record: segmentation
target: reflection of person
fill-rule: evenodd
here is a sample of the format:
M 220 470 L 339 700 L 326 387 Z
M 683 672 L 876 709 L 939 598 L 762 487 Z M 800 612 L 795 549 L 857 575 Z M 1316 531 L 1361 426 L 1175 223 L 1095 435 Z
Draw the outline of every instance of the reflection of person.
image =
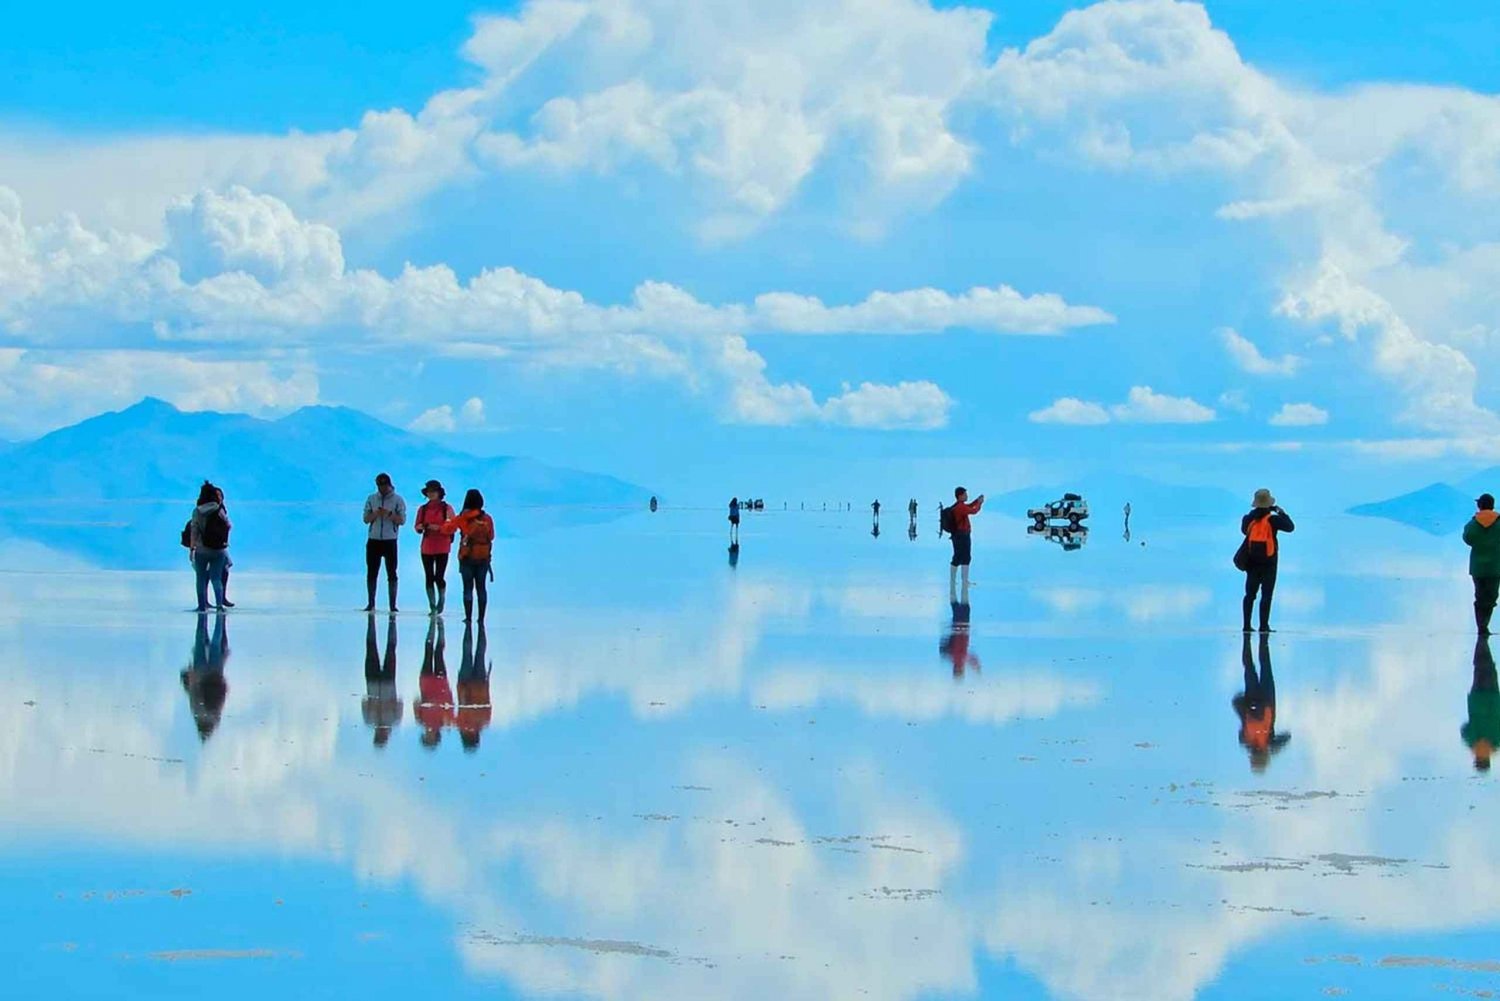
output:
M 1248 749 L 1252 770 L 1259 772 L 1265 769 L 1272 755 L 1278 752 L 1290 739 L 1290 734 L 1276 732 L 1276 696 L 1268 636 L 1263 632 L 1258 643 L 1259 673 L 1252 655 L 1251 640 L 1247 634 L 1243 639 L 1242 662 L 1244 673 L 1244 691 L 1232 699 L 1232 705 L 1240 720 L 1239 742 Z
M 1292 519 L 1280 508 L 1269 490 L 1264 488 L 1256 491 L 1251 512 L 1242 517 L 1242 533 L 1245 537 L 1246 555 L 1245 571 L 1246 577 L 1245 593 L 1242 604 L 1243 632 L 1251 632 L 1251 614 L 1258 591 L 1260 597 L 1259 628 L 1262 633 L 1271 632 L 1270 617 L 1279 561 L 1278 534 L 1296 531 Z
M 378 648 L 375 616 L 371 613 L 368 617 L 365 645 L 365 664 L 366 694 L 361 707 L 364 720 L 373 730 L 373 742 L 375 747 L 385 747 L 394 726 L 399 724 L 403 711 L 403 705 L 396 688 L 397 638 L 397 620 L 395 616 L 388 617 L 385 653 L 383 659 Z
M 1468 697 L 1468 720 L 1461 729 L 1461 736 L 1472 752 L 1476 771 L 1490 770 L 1492 753 L 1500 740 L 1500 687 L 1497 683 L 1496 664 L 1490 649 L 1488 636 L 1480 636 L 1476 642 L 1473 658 L 1473 681 Z
M 461 666 L 458 678 L 456 724 L 464 750 L 470 753 L 478 749 L 482 730 L 491 723 L 492 709 L 489 685 L 490 670 L 487 655 L 487 640 L 483 622 L 478 625 L 477 644 L 469 626 L 465 626 Z
M 951 602 L 952 619 L 950 628 L 940 641 L 939 654 L 951 662 L 954 679 L 961 679 L 967 670 L 972 669 L 976 674 L 981 670 L 981 664 L 977 656 L 970 653 L 970 627 L 971 609 L 966 594 L 963 600 Z
M 1128 501 L 1124 506 L 1124 526 L 1123 539 L 1127 542 L 1131 541 L 1130 519 L 1132 512 L 1131 504 Z
M 428 480 L 421 493 L 427 499 L 418 509 L 414 518 L 414 530 L 421 536 L 420 551 L 430 615 L 443 615 L 446 593 L 446 572 L 454 534 L 445 530 L 447 522 L 454 517 L 454 511 L 445 499 L 445 490 L 438 480 Z
M 1474 607 L 1477 630 L 1481 636 L 1490 636 L 1490 624 L 1500 590 L 1500 530 L 1495 527 L 1500 517 L 1495 512 L 1495 498 L 1486 492 L 1476 500 L 1477 512 L 1464 529 L 1463 540 L 1471 549 L 1469 565 L 1474 588 Z
M 737 541 L 729 546 L 728 553 L 729 566 L 736 569 L 739 561 L 740 547 Z
M 191 666 L 180 673 L 181 680 L 201 740 L 206 742 L 218 726 L 227 696 L 227 683 L 224 676 L 225 663 L 229 654 L 224 613 L 220 611 L 215 617 L 213 633 L 210 639 L 206 616 L 198 616 Z
M 971 560 L 971 517 L 980 512 L 985 499 L 982 493 L 970 504 L 966 489 L 962 486 L 955 488 L 955 502 L 950 508 L 952 520 L 951 537 L 953 552 L 950 568 L 950 591 L 954 588 L 955 578 L 961 569 L 963 586 L 965 590 L 970 586 L 969 571 Z
M 914 516 L 909 522 L 907 537 L 911 541 L 917 541 L 918 533 L 917 523 Z
M 459 566 L 463 587 L 463 598 L 466 624 L 472 620 L 474 612 L 474 599 L 477 591 L 479 621 L 484 622 L 487 606 L 487 581 L 493 578 L 492 555 L 495 532 L 494 522 L 484 510 L 484 498 L 478 489 L 470 489 L 466 492 L 462 511 L 443 526 L 447 532 L 460 532 L 462 536 L 458 551 Z
M 430 749 L 435 748 L 441 740 L 441 730 L 453 721 L 453 695 L 446 672 L 444 624 L 442 618 L 433 618 L 429 626 L 419 684 L 419 700 L 414 706 L 414 718 L 422 728 L 421 744 Z
M 397 573 L 399 528 L 406 522 L 406 507 L 404 499 L 394 491 L 391 477 L 382 471 L 375 479 L 376 491 L 367 498 L 364 506 L 363 519 L 368 528 L 366 552 L 368 601 L 365 611 L 374 611 L 375 591 L 382 561 L 384 561 L 388 588 L 389 611 L 397 612 L 398 577 Z

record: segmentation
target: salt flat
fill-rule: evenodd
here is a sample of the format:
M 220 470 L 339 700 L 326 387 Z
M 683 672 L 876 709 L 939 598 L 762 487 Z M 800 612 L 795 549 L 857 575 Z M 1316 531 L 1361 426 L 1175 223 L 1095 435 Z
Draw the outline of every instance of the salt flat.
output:
M 1275 636 L 1247 649 L 1257 676 L 1270 655 L 1285 745 L 1254 769 L 1231 700 L 1245 688 L 1237 576 L 1229 566 L 1235 529 L 1138 513 L 1131 542 L 1104 513 L 1079 553 L 1025 538 L 1021 522 L 988 513 L 976 521 L 976 581 L 967 611 L 949 604 L 945 549 L 926 510 L 911 542 L 903 511 L 872 538 L 869 515 L 772 511 L 747 518 L 737 566 L 730 566 L 719 512 L 667 511 L 502 543 L 483 653 L 452 610 L 440 634 L 423 613 L 415 548 L 406 555 L 402 616 L 364 616 L 358 552 L 329 576 L 281 576 L 236 568 L 234 613 L 198 623 L 188 572 L 37 571 L 32 549 L 1 555 L 0 662 L 1 936 L 12 997 L 334 997 L 841 998 L 1403 998 L 1491 989 L 1500 974 L 1496 777 L 1477 773 L 1461 735 L 1476 656 L 1461 544 L 1373 522 L 1306 516 L 1286 545 Z M 462 708 L 417 716 L 440 666 Z M 476 685 L 487 662 L 489 709 Z

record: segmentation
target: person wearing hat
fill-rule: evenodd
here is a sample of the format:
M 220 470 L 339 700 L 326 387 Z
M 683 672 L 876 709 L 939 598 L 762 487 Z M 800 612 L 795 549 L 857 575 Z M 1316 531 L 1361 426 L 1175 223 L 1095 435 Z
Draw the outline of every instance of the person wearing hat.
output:
M 1242 518 L 1242 533 L 1245 537 L 1245 561 L 1246 586 L 1242 606 L 1243 632 L 1251 632 L 1251 615 L 1258 592 L 1260 598 L 1259 632 L 1271 633 L 1270 616 L 1279 563 L 1279 549 L 1278 534 L 1295 532 L 1294 522 L 1277 504 L 1270 490 L 1263 488 L 1255 491 L 1252 510 Z
M 1463 540 L 1470 548 L 1469 570 L 1474 584 L 1474 608 L 1477 630 L 1480 636 L 1490 636 L 1490 624 L 1500 590 L 1500 530 L 1495 527 L 1500 517 L 1495 512 L 1495 499 L 1490 493 L 1485 493 L 1476 499 L 1477 512 L 1463 530 Z
M 399 528 L 406 522 L 406 505 L 404 499 L 394 491 L 391 477 L 382 471 L 375 479 L 376 492 L 368 496 L 364 506 L 363 521 L 368 527 L 366 554 L 368 602 L 365 611 L 374 611 L 376 586 L 382 561 L 385 563 L 390 613 L 397 613 L 398 576 L 397 578 Z
M 420 550 L 424 571 L 430 615 L 441 616 L 444 610 L 446 593 L 446 570 L 455 534 L 445 531 L 445 524 L 456 515 L 453 509 L 445 500 L 445 491 L 440 482 L 434 479 L 427 482 L 421 491 L 426 500 L 419 508 L 414 518 L 414 529 L 422 538 Z

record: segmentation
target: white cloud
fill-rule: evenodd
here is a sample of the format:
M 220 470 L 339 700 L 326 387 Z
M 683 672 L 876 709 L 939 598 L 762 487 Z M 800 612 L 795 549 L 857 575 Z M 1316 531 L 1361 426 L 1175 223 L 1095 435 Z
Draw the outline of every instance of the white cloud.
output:
M 407 429 L 422 433 L 444 433 L 456 431 L 457 426 L 452 405 L 445 404 L 425 411 L 407 425 Z
M 1125 402 L 1106 407 L 1098 403 L 1069 397 L 1059 399 L 1047 407 L 1029 414 L 1030 422 L 1047 424 L 1098 425 L 1110 423 L 1178 424 L 1205 423 L 1217 419 L 1214 411 L 1190 398 L 1169 396 L 1157 393 L 1149 387 L 1137 386 L 1130 390 Z
M 0 347 L 0 428 L 29 435 L 39 426 L 53 427 L 74 422 L 108 409 L 132 405 L 145 395 L 164 399 L 187 411 L 210 410 L 272 414 L 319 402 L 319 382 L 308 360 L 295 356 L 282 360 L 249 360 L 187 357 L 167 352 L 132 350 L 78 351 L 57 352 Z
M 459 413 L 459 420 L 465 425 L 471 427 L 481 427 L 485 422 L 486 415 L 483 400 L 477 397 L 470 397 L 461 407 Z
M 1302 427 L 1326 425 L 1329 420 L 1329 413 L 1325 410 L 1309 403 L 1289 403 L 1282 406 L 1279 411 L 1270 418 L 1269 423 L 1274 426 L 1283 427 Z
M 1296 374 L 1302 363 L 1302 358 L 1289 354 L 1274 360 L 1266 358 L 1260 351 L 1255 344 L 1232 329 L 1226 328 L 1220 333 L 1228 352 L 1235 363 L 1242 371 L 1252 375 L 1289 377 Z
M 1071 306 L 1055 295 L 1024 296 L 1005 285 L 955 295 L 932 289 L 873 293 L 856 305 L 831 307 L 814 298 L 780 292 L 761 295 L 749 304 L 709 305 L 670 283 L 644 282 L 625 305 L 600 305 L 510 268 L 487 269 L 465 283 L 447 266 L 407 267 L 396 277 L 346 267 L 338 232 L 298 218 L 278 199 L 236 187 L 224 193 L 203 192 L 170 208 L 165 245 L 113 232 L 100 235 L 74 222 L 28 228 L 15 195 L 0 189 L 0 326 L 18 344 L 96 343 L 102 332 L 127 344 L 236 345 L 243 350 L 356 346 L 363 350 L 430 344 L 440 335 L 443 352 L 524 356 L 523 364 L 541 367 L 584 367 L 677 380 L 697 394 L 725 400 L 725 418 L 759 425 L 818 421 L 855 427 L 932 429 L 944 426 L 953 401 L 932 382 L 912 381 L 893 386 L 866 383 L 820 403 L 803 384 L 772 382 L 744 334 L 791 330 L 804 333 L 933 333 L 956 327 L 1042 334 L 1113 319 L 1097 308 Z M 466 416 L 441 405 L 418 417 L 414 426 L 430 431 L 483 422 L 482 402 L 475 400 Z
M 1096 425 L 1109 423 L 1110 417 L 1108 412 L 1102 405 L 1069 397 L 1057 399 L 1047 407 L 1030 413 L 1028 418 L 1032 423 L 1076 425 Z

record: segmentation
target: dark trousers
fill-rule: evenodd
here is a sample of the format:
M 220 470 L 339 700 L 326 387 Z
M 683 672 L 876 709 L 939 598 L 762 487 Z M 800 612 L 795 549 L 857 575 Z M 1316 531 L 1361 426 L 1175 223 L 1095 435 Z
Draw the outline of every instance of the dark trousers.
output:
M 1474 604 L 1476 624 L 1480 632 L 1488 632 L 1491 620 L 1500 592 L 1500 577 L 1474 577 Z
M 491 563 L 487 560 L 459 559 L 459 566 L 463 587 L 463 597 L 466 621 L 471 620 L 474 609 L 473 605 L 476 592 L 478 601 L 478 618 L 483 622 L 487 606 L 487 582 Z
M 951 538 L 953 553 L 951 565 L 955 567 L 969 566 L 971 562 L 972 544 L 971 534 L 967 532 L 953 532 Z
M 1251 627 L 1251 614 L 1258 592 L 1260 599 L 1259 623 L 1261 630 L 1269 629 L 1272 602 L 1276 583 L 1278 566 L 1277 561 L 1273 560 L 1268 562 L 1252 563 L 1246 572 L 1246 585 L 1242 608 L 1243 616 L 1243 628 L 1248 631 Z
M 449 560 L 449 553 L 430 554 L 425 553 L 421 555 L 427 587 L 446 587 L 446 570 Z
M 395 610 L 398 584 L 398 548 L 396 540 L 372 540 L 367 541 L 366 556 L 368 605 L 373 607 L 375 599 L 375 591 L 382 559 L 385 563 L 390 609 Z

